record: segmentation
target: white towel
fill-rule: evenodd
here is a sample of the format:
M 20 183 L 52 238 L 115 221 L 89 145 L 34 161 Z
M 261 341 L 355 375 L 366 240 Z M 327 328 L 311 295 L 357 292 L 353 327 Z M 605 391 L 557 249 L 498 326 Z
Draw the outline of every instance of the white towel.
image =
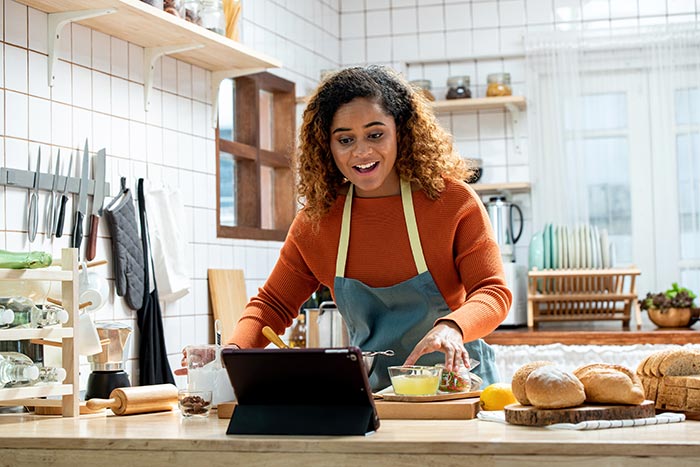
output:
M 685 415 L 680 413 L 668 413 L 657 414 L 655 417 L 623 420 L 598 420 L 586 421 L 575 424 L 567 423 L 562 423 L 539 427 L 555 430 L 589 430 L 628 427 L 674 423 L 685 421 Z M 481 411 L 476 415 L 480 420 L 496 422 L 502 423 L 506 423 L 504 411 Z

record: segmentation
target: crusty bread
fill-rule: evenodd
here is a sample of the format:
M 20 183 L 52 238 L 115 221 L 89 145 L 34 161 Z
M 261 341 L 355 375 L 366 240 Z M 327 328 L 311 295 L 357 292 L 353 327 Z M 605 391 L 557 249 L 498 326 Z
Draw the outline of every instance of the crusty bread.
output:
M 572 407 L 580 405 L 583 403 L 586 397 L 583 385 L 573 374 L 563 371 L 552 365 L 546 365 L 538 368 L 531 372 L 527 378 L 525 386 L 527 398 L 531 404 L 537 408 L 544 409 L 554 409 Z
M 641 361 L 637 367 L 636 372 L 638 375 L 643 376 L 649 376 L 644 370 L 647 363 L 653 354 L 649 355 Z
M 658 372 L 660 376 L 683 376 L 696 375 L 700 374 L 700 353 L 696 351 L 685 349 L 678 349 L 666 355 L 658 366 Z
M 628 404 L 634 405 L 643 403 L 645 396 L 645 392 L 641 382 L 637 376 L 628 369 L 619 365 L 600 363 L 595 363 L 581 367 L 574 371 L 574 375 L 581 381 L 584 387 L 587 402 L 597 403 Z
M 511 384 L 512 391 L 515 397 L 521 405 L 531 405 L 526 393 L 526 381 L 531 372 L 540 367 L 554 364 L 553 362 L 545 361 L 534 361 L 526 364 L 522 366 L 514 373 Z
M 655 401 L 657 397 L 659 382 L 659 378 L 653 377 L 648 377 L 648 386 L 645 391 L 645 395 L 647 400 Z
M 662 376 L 659 372 L 659 367 L 660 363 L 664 360 L 666 356 L 675 351 L 675 349 L 667 349 L 662 351 L 656 352 L 650 357 L 646 365 L 644 370 L 647 375 L 654 376 Z

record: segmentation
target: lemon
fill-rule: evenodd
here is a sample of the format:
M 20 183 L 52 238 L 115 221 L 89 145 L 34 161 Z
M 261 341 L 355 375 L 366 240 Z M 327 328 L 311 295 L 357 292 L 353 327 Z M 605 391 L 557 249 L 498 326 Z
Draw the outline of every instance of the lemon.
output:
M 485 388 L 480 395 L 480 404 L 481 410 L 490 411 L 494 411 L 503 410 L 506 405 L 517 403 L 517 401 L 512 391 L 510 384 L 502 383 L 494 383 Z

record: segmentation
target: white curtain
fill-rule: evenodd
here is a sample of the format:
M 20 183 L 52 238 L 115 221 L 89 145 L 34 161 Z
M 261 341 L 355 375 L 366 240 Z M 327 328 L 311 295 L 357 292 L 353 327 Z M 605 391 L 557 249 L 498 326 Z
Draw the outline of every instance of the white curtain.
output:
M 641 138 L 651 139 L 654 169 L 673 170 L 676 166 L 667 164 L 669 148 L 675 146 L 674 123 L 674 89 L 700 84 L 700 34 L 697 23 L 628 29 L 619 31 L 565 31 L 530 33 L 525 37 L 526 57 L 526 95 L 528 99 L 529 149 L 532 179 L 533 215 L 536 228 L 547 222 L 572 223 L 589 222 L 588 196 L 583 175 L 585 165 L 582 134 L 586 124 L 581 102 L 586 86 L 594 82 L 614 79 L 617 73 L 628 71 L 646 76 L 649 84 L 644 91 L 650 104 L 649 111 L 650 126 L 656 136 L 636 135 Z M 697 204 L 693 212 L 698 212 Z

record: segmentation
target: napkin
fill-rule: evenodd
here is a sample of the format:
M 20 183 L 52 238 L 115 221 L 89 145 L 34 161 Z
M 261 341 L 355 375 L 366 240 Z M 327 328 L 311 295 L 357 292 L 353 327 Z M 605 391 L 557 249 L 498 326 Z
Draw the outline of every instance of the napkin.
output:
M 588 430 L 629 427 L 661 424 L 676 423 L 681 422 L 685 420 L 685 415 L 681 413 L 674 413 L 668 412 L 659 414 L 654 417 L 622 420 L 598 420 L 586 421 L 575 424 L 567 423 L 554 424 L 542 427 L 553 430 Z M 506 423 L 504 411 L 481 411 L 476 415 L 480 420 L 504 423 Z

